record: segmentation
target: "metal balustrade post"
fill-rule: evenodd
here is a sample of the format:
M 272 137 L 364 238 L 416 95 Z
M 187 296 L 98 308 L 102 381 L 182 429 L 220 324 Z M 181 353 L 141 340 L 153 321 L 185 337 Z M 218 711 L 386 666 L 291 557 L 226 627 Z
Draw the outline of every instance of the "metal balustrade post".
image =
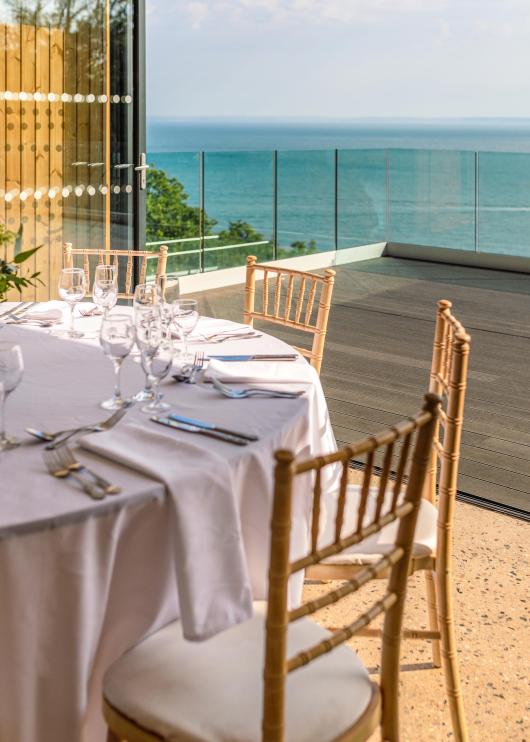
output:
M 390 242 L 390 221 L 391 217 L 390 208 L 390 178 L 389 155 L 389 151 L 387 147 L 385 150 L 385 167 L 386 171 L 385 188 L 385 242 Z
M 479 195 L 480 197 L 479 188 L 479 152 L 475 152 L 475 192 L 474 235 L 474 248 L 475 252 L 479 252 Z
M 199 235 L 200 239 L 199 248 L 199 271 L 204 273 L 205 265 L 204 253 L 205 241 L 205 178 L 204 157 L 204 153 L 202 150 L 199 154 L 199 216 L 200 220 L 199 225 Z
M 339 150 L 336 148 L 334 151 L 334 248 L 337 252 L 339 243 L 338 224 L 338 199 L 339 195 L 338 191 L 339 187 L 338 176 Z
M 278 252 L 278 151 L 274 149 L 273 154 L 273 205 L 272 214 L 273 222 L 272 227 L 273 249 L 273 259 L 276 260 Z

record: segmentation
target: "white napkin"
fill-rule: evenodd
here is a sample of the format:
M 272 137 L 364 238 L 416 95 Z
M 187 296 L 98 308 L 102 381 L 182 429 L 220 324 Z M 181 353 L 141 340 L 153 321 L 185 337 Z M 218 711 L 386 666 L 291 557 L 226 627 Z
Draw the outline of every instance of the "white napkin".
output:
M 63 314 L 61 310 L 52 308 L 47 310 L 31 310 L 25 313 L 23 313 L 21 319 L 24 320 L 29 320 L 45 321 L 49 322 L 58 323 L 62 322 L 63 318 Z
M 106 432 L 84 438 L 79 441 L 82 447 L 144 473 L 164 483 L 171 499 L 175 533 L 175 564 L 182 624 L 184 636 L 190 640 L 200 641 L 252 617 L 252 598 L 242 539 L 239 514 L 231 483 L 231 471 L 225 460 L 218 455 L 193 443 L 176 439 L 174 434 L 147 428 L 134 423 L 128 423 Z
M 227 362 L 211 359 L 203 376 L 204 382 L 215 376 L 218 380 L 226 382 L 255 383 L 283 383 L 314 384 L 319 380 L 314 368 L 304 360 L 296 361 L 261 361 Z

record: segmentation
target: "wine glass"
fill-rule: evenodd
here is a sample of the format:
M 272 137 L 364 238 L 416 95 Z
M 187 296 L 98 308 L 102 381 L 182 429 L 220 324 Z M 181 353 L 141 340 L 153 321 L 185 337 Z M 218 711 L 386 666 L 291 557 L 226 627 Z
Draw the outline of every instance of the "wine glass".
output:
M 134 344 L 134 327 L 132 318 L 128 315 L 118 314 L 103 316 L 100 334 L 100 343 L 106 356 L 110 358 L 113 364 L 116 378 L 114 394 L 111 398 L 101 403 L 101 407 L 112 410 L 119 409 L 130 403 L 122 397 L 120 385 L 120 374 L 123 361 L 129 354 Z
M 16 438 L 8 437 L 5 431 L 5 403 L 8 396 L 18 385 L 22 378 L 24 368 L 23 363 L 22 351 L 19 345 L 2 341 L 0 344 L 0 451 L 15 447 L 20 444 Z
M 141 358 L 142 366 L 153 390 L 153 398 L 151 402 L 142 408 L 143 412 L 150 414 L 157 413 L 169 409 L 170 405 L 161 401 L 159 390 L 160 381 L 167 376 L 172 365 L 173 359 L 172 342 L 168 340 L 162 319 L 160 315 L 153 312 L 149 314 L 144 312 L 143 321 L 137 322 L 135 327 L 137 344 L 141 352 Z
M 148 283 L 138 284 L 135 288 L 133 300 L 133 305 L 135 312 L 138 307 L 147 305 L 148 306 L 162 303 L 162 292 L 160 286 L 156 283 L 152 282 Z
M 94 304 L 103 312 L 104 316 L 107 316 L 108 312 L 116 305 L 118 292 L 117 281 L 117 273 L 116 266 L 100 264 L 96 267 L 95 271 L 92 295 Z
M 62 268 L 59 278 L 59 292 L 60 298 L 68 304 L 70 311 L 70 317 L 69 328 L 65 333 L 68 337 L 75 338 L 83 337 L 83 333 L 75 330 L 74 325 L 74 315 L 75 305 L 84 298 L 86 291 L 86 282 L 85 273 L 82 268 Z
M 193 299 L 177 299 L 172 302 L 173 308 L 173 321 L 177 329 L 179 335 L 183 340 L 183 359 L 186 363 L 189 359 L 188 346 L 187 340 L 197 324 L 199 317 L 197 301 Z
M 133 305 L 135 316 L 135 324 L 136 322 L 136 317 L 139 311 L 146 307 L 160 306 L 162 303 L 162 293 L 160 285 L 152 282 L 148 283 L 138 284 L 135 288 L 133 300 Z M 149 401 L 153 399 L 153 391 L 147 373 L 146 376 L 144 389 L 137 394 L 135 398 L 138 401 Z

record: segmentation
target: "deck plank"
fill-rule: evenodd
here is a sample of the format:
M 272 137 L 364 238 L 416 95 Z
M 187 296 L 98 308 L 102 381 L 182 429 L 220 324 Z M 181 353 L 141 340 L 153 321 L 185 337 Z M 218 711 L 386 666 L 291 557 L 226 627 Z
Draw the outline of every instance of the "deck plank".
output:
M 472 337 L 459 489 L 486 499 L 530 510 L 530 333 L 530 281 L 526 275 L 392 258 L 382 258 L 337 267 L 337 276 L 322 372 L 322 379 L 337 440 L 344 443 L 376 431 L 415 410 L 428 383 L 436 301 L 443 298 L 452 300 L 457 315 Z M 244 292 L 241 285 L 205 292 L 200 296 L 202 313 L 241 321 Z M 268 330 L 289 342 L 299 342 L 299 336 L 287 329 L 268 326 Z

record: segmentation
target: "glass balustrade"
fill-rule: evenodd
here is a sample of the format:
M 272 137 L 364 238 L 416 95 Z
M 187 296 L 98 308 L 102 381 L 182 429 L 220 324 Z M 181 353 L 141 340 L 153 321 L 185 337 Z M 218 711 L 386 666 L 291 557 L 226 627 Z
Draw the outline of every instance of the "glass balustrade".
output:
M 247 254 L 256 254 L 261 261 L 385 242 L 530 257 L 530 154 L 486 153 L 450 150 L 370 149 L 362 150 L 227 152 L 184 153 L 172 152 L 153 153 L 149 158 L 147 233 L 152 250 L 164 242 L 170 246 L 169 273 L 182 274 L 244 265 Z

